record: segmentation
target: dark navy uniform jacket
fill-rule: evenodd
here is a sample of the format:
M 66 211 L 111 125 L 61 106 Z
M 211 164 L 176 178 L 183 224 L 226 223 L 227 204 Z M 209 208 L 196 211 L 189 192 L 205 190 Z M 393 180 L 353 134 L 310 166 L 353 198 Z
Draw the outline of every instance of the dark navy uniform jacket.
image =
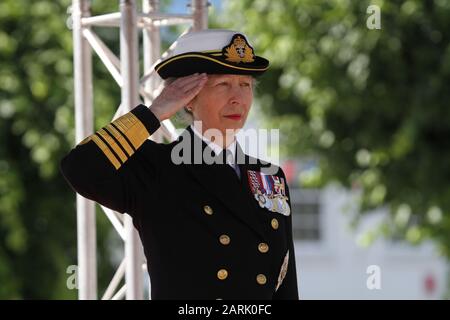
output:
M 209 147 L 187 127 L 178 140 L 168 144 L 160 144 L 148 139 L 160 126 L 159 121 L 145 105 L 139 105 L 131 111 L 85 139 L 67 154 L 61 162 L 62 173 L 73 189 L 81 195 L 119 212 L 131 215 L 144 247 L 152 288 L 152 299 L 298 299 L 295 257 L 292 235 L 292 216 L 270 211 L 260 206 L 251 191 L 247 177 L 247 170 L 259 171 L 269 165 L 248 156 L 238 147 L 236 152 L 244 155 L 246 163 L 239 165 L 241 180 L 229 164 L 175 164 L 172 160 L 172 150 L 186 139 L 201 140 L 202 150 Z M 282 170 L 277 167 L 276 176 L 286 179 Z M 286 184 L 288 201 L 290 207 L 289 191 Z

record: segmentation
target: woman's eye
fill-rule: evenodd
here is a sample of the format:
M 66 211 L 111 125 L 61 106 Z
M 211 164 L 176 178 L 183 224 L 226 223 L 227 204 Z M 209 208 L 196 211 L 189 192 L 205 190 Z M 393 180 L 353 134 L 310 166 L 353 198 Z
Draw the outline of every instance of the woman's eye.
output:
M 241 85 L 245 87 L 250 87 L 250 83 L 242 83 Z
M 228 85 L 228 83 L 226 82 L 220 82 L 216 85 Z

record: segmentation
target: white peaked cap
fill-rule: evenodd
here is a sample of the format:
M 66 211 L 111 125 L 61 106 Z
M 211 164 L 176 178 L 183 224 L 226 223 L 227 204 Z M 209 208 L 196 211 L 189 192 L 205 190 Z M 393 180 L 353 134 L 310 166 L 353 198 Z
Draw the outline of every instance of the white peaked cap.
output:
M 201 73 L 204 72 L 210 74 L 245 74 L 257 76 L 268 70 L 269 61 L 262 57 L 255 55 L 254 49 L 250 44 L 244 34 L 233 30 L 217 29 L 209 29 L 205 30 L 187 33 L 179 38 L 176 43 L 172 56 L 160 62 L 155 68 L 158 74 L 164 79 L 171 77 L 180 77 L 189 75 L 197 72 Z

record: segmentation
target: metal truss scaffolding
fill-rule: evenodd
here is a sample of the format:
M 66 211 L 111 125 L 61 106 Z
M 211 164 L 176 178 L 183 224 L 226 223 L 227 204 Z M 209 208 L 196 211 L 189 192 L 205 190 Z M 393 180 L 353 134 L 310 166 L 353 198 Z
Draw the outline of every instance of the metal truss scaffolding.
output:
M 208 21 L 208 0 L 197 0 L 185 1 L 190 10 L 190 14 L 164 14 L 159 11 L 159 0 L 142 0 L 142 13 L 137 12 L 136 2 L 132 0 L 119 0 L 120 12 L 91 16 L 91 0 L 72 0 L 71 15 L 73 33 L 74 57 L 75 121 L 77 143 L 94 131 L 93 108 L 92 50 L 96 53 L 121 89 L 121 103 L 112 119 L 114 119 L 128 112 L 139 103 L 149 105 L 161 90 L 161 81 L 154 71 L 154 66 L 163 59 L 171 55 L 176 42 L 171 45 L 168 50 L 161 55 L 160 27 L 186 23 L 187 27 L 183 34 L 190 31 L 206 29 Z M 101 299 L 144 299 L 144 275 L 146 268 L 141 244 L 129 216 L 120 214 L 102 206 L 103 211 L 125 244 L 124 257 Z M 78 281 L 79 299 L 98 299 L 97 278 L 95 204 L 77 194 L 77 213 Z M 92 27 L 118 27 L 120 31 L 120 60 L 96 34 Z M 169 120 L 165 120 L 151 139 L 161 142 L 164 135 L 171 141 L 176 139 L 175 128 Z M 139 47 L 138 34 L 142 30 L 143 69 L 142 76 L 140 76 L 138 51 Z M 125 276 L 124 286 L 119 286 Z

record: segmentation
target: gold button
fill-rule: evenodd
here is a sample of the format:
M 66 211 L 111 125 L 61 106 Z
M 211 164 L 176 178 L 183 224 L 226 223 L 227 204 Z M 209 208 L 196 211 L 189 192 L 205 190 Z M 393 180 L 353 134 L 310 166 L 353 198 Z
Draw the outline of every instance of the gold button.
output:
M 258 249 L 261 253 L 265 253 L 268 252 L 269 248 L 269 246 L 265 243 L 261 243 L 258 245 Z
M 267 279 L 265 275 L 263 274 L 258 274 L 256 278 L 258 284 L 263 285 L 267 282 Z
M 209 205 L 205 205 L 203 208 L 205 213 L 209 215 L 212 215 L 213 214 L 213 210 Z
M 230 238 L 229 236 L 224 234 L 225 235 L 221 235 L 219 238 L 220 243 L 224 245 L 228 245 L 230 242 Z
M 278 230 L 279 225 L 278 220 L 275 218 L 274 217 L 271 221 L 271 224 L 272 228 L 276 230 L 277 228 Z
M 218 279 L 223 280 L 224 280 L 228 277 L 228 273 L 226 269 L 220 269 L 217 273 L 217 275 Z

